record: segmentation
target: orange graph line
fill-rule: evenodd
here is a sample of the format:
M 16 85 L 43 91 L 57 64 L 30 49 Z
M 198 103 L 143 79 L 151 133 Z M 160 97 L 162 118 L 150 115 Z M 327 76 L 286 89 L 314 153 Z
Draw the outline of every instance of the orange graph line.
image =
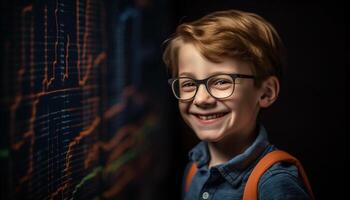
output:
M 26 174 L 22 177 L 21 178 L 19 182 L 22 184 L 24 182 L 29 180 L 32 175 L 33 169 L 33 149 L 35 137 L 34 130 L 34 126 L 36 118 L 37 109 L 37 105 L 39 101 L 38 99 L 34 101 L 32 105 L 32 113 L 29 121 L 30 123 L 29 129 L 24 135 L 25 138 L 30 138 L 29 159 L 29 164 L 28 169 Z M 21 144 L 15 144 L 14 143 L 13 148 L 20 148 L 17 146 L 23 145 Z M 21 143 L 20 141 L 19 143 Z
M 69 51 L 70 39 L 69 34 L 67 34 L 67 41 L 66 50 L 66 54 L 65 58 L 66 56 L 65 65 L 65 72 L 63 76 L 63 82 L 66 78 L 67 80 L 69 75 L 68 72 L 68 68 L 69 64 L 68 66 Z
M 70 160 L 72 156 L 72 154 L 71 152 L 74 146 L 75 145 L 79 143 L 81 139 L 91 134 L 98 126 L 101 120 L 100 117 L 96 117 L 89 128 L 80 132 L 80 134 L 69 143 L 67 152 L 66 157 L 66 163 L 64 171 L 65 172 L 67 173 L 70 166 Z M 60 192 L 62 192 L 68 187 L 68 183 L 65 183 L 65 184 L 57 188 L 57 190 L 51 194 L 51 198 L 49 199 L 54 199 L 54 197 Z
M 137 141 L 136 134 L 141 132 L 139 131 L 143 129 L 142 125 L 141 127 L 139 126 L 140 127 L 135 127 L 135 129 L 127 130 L 125 130 L 124 134 L 128 133 L 127 138 L 122 141 L 124 142 L 120 145 L 119 145 L 117 149 L 113 150 L 113 151 L 109 156 L 107 160 L 107 164 L 112 162 L 116 159 L 127 149 L 132 146 L 135 146 Z M 143 119 L 141 124 L 143 124 L 148 121 L 150 120 L 154 120 L 154 116 L 151 114 L 149 114 Z M 130 132 L 134 135 L 131 135 L 129 131 L 132 131 Z M 116 145 L 118 144 L 113 144 Z
M 89 135 L 94 132 L 94 131 L 98 126 L 101 120 L 101 118 L 100 117 L 96 117 L 89 128 L 80 132 L 78 136 L 76 137 L 69 143 L 68 148 L 66 155 L 66 166 L 64 170 L 66 172 L 67 172 L 70 166 L 70 158 L 72 157 L 72 153 L 71 152 L 73 147 L 80 142 L 80 140 L 88 135 Z
M 113 138 L 108 142 L 99 142 L 93 145 L 91 149 L 87 154 L 86 158 L 84 161 L 84 168 L 88 168 L 90 163 L 94 160 L 97 160 L 100 147 L 105 151 L 109 151 L 117 146 L 119 147 L 115 150 L 113 152 L 108 160 L 108 163 L 112 161 L 116 158 L 129 147 L 134 145 L 136 141 L 136 137 L 131 137 L 130 133 L 136 133 L 142 128 L 135 125 L 128 125 L 121 128 L 115 133 Z M 110 108 L 106 110 L 103 116 L 107 118 L 113 117 L 115 115 L 121 112 L 125 107 L 125 103 L 117 103 Z M 123 98 L 126 98 L 135 95 L 135 90 L 131 85 L 123 90 L 122 94 Z M 67 166 L 65 171 L 67 171 L 70 164 L 70 159 L 72 156 L 70 148 L 69 148 L 67 152 L 66 159 Z M 75 145 L 76 143 L 72 143 L 68 146 Z M 119 146 L 117 145 L 123 143 Z
M 84 168 L 88 168 L 90 163 L 94 160 L 97 160 L 98 158 L 99 149 L 103 149 L 105 152 L 114 149 L 110 154 L 107 159 L 107 164 L 113 161 L 117 158 L 127 149 L 132 146 L 135 146 L 137 141 L 137 135 L 134 134 L 141 133 L 140 130 L 144 129 L 143 128 L 142 126 L 138 126 L 134 124 L 129 124 L 125 126 L 124 126 L 117 130 L 117 132 L 113 134 L 115 136 L 107 142 L 99 142 L 93 145 L 91 149 L 87 154 L 86 158 L 84 162 Z M 154 115 L 150 114 L 143 119 L 142 120 L 139 124 L 144 124 L 148 121 L 154 121 Z M 118 147 L 115 149 L 113 148 Z
M 102 63 L 106 58 L 106 54 L 105 52 L 101 52 L 96 58 L 93 63 L 92 65 L 92 57 L 90 56 L 88 56 L 88 63 L 87 70 L 84 75 L 82 79 L 79 80 L 79 85 L 83 86 L 83 84 L 84 86 L 89 77 L 91 70 L 91 68 L 96 66 Z M 81 71 L 80 73 L 80 67 L 78 70 L 79 73 L 78 77 L 82 77 L 80 75 Z
M 118 182 L 108 190 L 104 192 L 103 193 L 103 197 L 107 199 L 109 199 L 114 196 L 121 192 L 124 187 L 136 176 L 136 171 L 131 168 L 129 167 L 131 166 L 124 166 L 120 171 L 121 177 L 118 177 Z
M 70 166 L 70 160 L 72 156 L 71 152 L 74 145 L 78 144 L 81 139 L 91 134 L 97 127 L 101 121 L 101 117 L 96 117 L 92 124 L 89 128 L 84 131 L 83 131 L 75 138 L 69 143 L 67 152 L 66 157 L 66 166 L 64 170 L 66 172 L 67 172 Z M 111 107 L 113 109 L 107 109 L 109 110 L 105 111 L 104 116 L 112 117 L 120 112 L 125 108 L 125 104 L 123 103 L 119 103 L 117 104 L 116 104 Z M 117 134 L 115 135 L 116 139 L 114 139 L 109 143 L 103 145 L 100 143 L 96 144 L 99 146 L 101 144 L 103 148 L 108 149 L 112 147 L 117 144 L 119 139 L 117 139 L 117 138 L 122 136 L 125 134 Z M 131 87 L 127 87 L 123 92 L 123 96 L 124 98 L 130 96 L 134 94 L 134 89 Z M 97 147 L 93 147 L 93 155 L 88 155 L 88 156 L 90 160 L 85 163 L 86 165 L 93 159 L 97 157 L 97 153 L 98 149 Z M 126 129 L 121 129 L 120 132 L 124 132 L 126 133 L 128 129 L 132 130 L 134 128 L 124 128 Z
M 47 85 L 47 89 L 50 86 L 55 79 L 55 69 L 57 62 L 57 49 L 59 37 L 58 22 L 58 18 L 57 14 L 58 10 L 58 1 L 56 1 L 55 15 L 56 32 L 56 38 L 54 51 L 55 53 L 55 58 L 52 64 L 52 76 L 48 82 Z
M 96 66 L 102 63 L 107 57 L 107 56 L 106 52 L 103 52 L 99 54 L 94 61 L 94 66 Z
M 110 108 L 104 112 L 103 117 L 104 119 L 108 119 L 111 118 L 122 111 L 125 108 L 126 104 L 122 102 L 123 103 L 118 103 L 114 105 Z M 131 86 L 130 86 L 123 89 L 123 93 L 122 94 L 124 99 L 128 98 L 129 97 L 134 95 L 135 93 L 135 89 Z
M 26 175 L 20 178 L 20 183 L 22 183 L 29 180 L 33 172 L 33 149 L 35 138 L 34 128 L 36 119 L 38 102 L 41 96 L 51 94 L 57 92 L 74 90 L 82 88 L 68 88 L 51 91 L 47 91 L 49 87 L 55 79 L 55 69 L 58 63 L 58 44 L 59 40 L 58 19 L 58 2 L 56 1 L 55 17 L 56 27 L 56 37 L 54 53 L 55 53 L 54 61 L 52 63 L 52 73 L 49 79 L 48 70 L 48 38 L 47 23 L 48 19 L 47 14 L 48 10 L 46 4 L 44 10 L 44 30 L 45 34 L 44 39 L 44 54 L 45 62 L 44 77 L 42 83 L 42 88 L 41 92 L 35 94 L 31 93 L 28 97 L 34 98 L 32 106 L 32 113 L 29 122 L 29 130 L 23 134 L 23 138 L 22 140 L 11 145 L 14 150 L 18 150 L 29 140 L 30 144 L 29 153 L 29 166 Z M 19 89 L 14 97 L 14 101 L 10 108 L 11 110 L 11 121 L 13 125 L 11 130 L 15 131 L 14 126 L 16 119 L 16 111 L 23 98 L 22 89 L 22 83 L 25 72 L 26 54 L 26 50 L 24 45 L 25 41 L 25 31 L 21 30 L 21 34 L 21 63 L 20 68 L 17 73 L 17 82 Z M 93 61 L 92 56 L 88 51 L 88 58 L 89 62 L 86 72 L 81 79 L 80 72 L 80 48 L 79 39 L 80 31 L 77 27 L 78 59 L 77 61 L 78 65 L 78 74 L 79 86 L 84 85 L 89 77 L 91 68 L 100 64 L 106 59 L 106 53 L 102 52 L 96 56 L 96 57 Z M 68 169 L 70 165 L 71 152 L 75 144 L 79 143 L 81 139 L 92 133 L 98 126 L 101 120 L 98 116 L 92 123 L 89 128 L 79 133 L 79 136 L 69 143 L 67 155 L 70 155 L 66 159 L 67 162 L 66 167 Z M 31 88 L 34 88 L 34 31 L 33 17 L 32 16 L 30 32 L 30 46 L 31 50 L 30 55 L 30 80 Z M 63 79 L 69 79 L 68 69 L 70 38 L 69 34 L 67 34 L 67 39 L 65 61 L 65 71 Z M 33 6 L 31 5 L 24 8 L 21 13 L 22 13 L 23 26 L 25 27 L 24 18 L 26 13 L 33 11 Z M 66 183 L 57 189 L 51 196 L 51 198 L 57 195 L 60 191 L 64 191 L 68 187 L 68 183 Z M 88 33 L 84 32 L 84 47 L 87 47 Z M 77 25 L 79 28 L 79 12 L 77 12 Z M 86 21 L 85 27 L 89 26 L 89 21 Z M 88 2 L 87 9 L 90 7 Z M 77 6 L 77 10 L 79 11 L 79 6 Z M 79 5 L 79 1 L 77 1 L 77 5 Z M 84 56 L 86 56 L 86 52 L 84 52 Z
M 110 199 L 120 193 L 125 187 L 128 184 L 136 177 L 137 177 L 138 172 L 150 165 L 149 164 L 151 159 L 149 154 L 145 154 L 134 166 L 133 164 L 134 168 L 129 165 L 127 166 L 123 166 L 120 171 L 121 177 L 118 177 L 117 181 L 118 182 L 111 187 L 111 188 L 104 192 L 103 193 L 103 197 L 107 199 Z
M 109 158 L 107 163 L 109 163 L 121 155 L 125 150 L 134 145 L 136 141 L 136 137 L 129 134 L 134 134 L 138 132 L 143 127 L 138 127 L 135 125 L 128 125 L 121 128 L 115 133 L 113 138 L 108 142 L 99 142 L 94 145 L 86 157 L 84 161 L 84 167 L 87 168 L 92 161 L 98 158 L 98 152 L 101 147 L 105 151 L 109 151 L 116 147 L 117 147 L 113 152 Z M 97 127 L 102 120 L 97 117 L 89 128 L 82 132 L 74 139 L 69 144 L 68 150 L 66 156 L 66 167 L 64 171 L 67 173 L 70 165 L 70 160 L 72 156 L 71 152 L 74 145 L 78 144 L 81 139 L 91 134 Z M 114 195 L 118 193 L 126 184 L 132 180 L 134 176 L 128 176 L 123 178 L 122 183 L 117 187 L 111 189 L 110 193 L 106 193 L 108 197 L 109 194 Z M 114 108 L 120 108 L 121 102 L 111 107 L 115 111 L 111 112 L 112 109 L 109 109 L 105 112 L 104 117 L 108 113 L 110 113 L 106 116 L 110 117 L 116 114 L 122 110 Z M 51 195 L 51 199 L 56 196 L 59 192 L 63 192 L 68 187 L 68 183 L 66 183 L 60 187 Z M 123 91 L 124 97 L 130 96 L 134 94 L 135 90 L 131 87 L 127 88 Z M 147 119 L 153 116 L 147 116 L 146 119 Z
M 105 143 L 102 143 L 101 141 L 101 147 L 104 151 L 108 151 L 112 149 L 116 146 L 121 143 L 121 142 L 125 137 L 126 136 L 130 136 L 130 133 L 135 133 L 138 129 L 139 131 L 139 127 L 135 126 L 137 125 L 130 124 L 130 125 L 125 126 L 119 129 L 118 130 L 115 134 L 113 138 L 109 142 Z
M 113 105 L 111 108 L 106 111 L 105 110 L 104 117 L 106 119 L 108 119 L 121 112 L 125 108 L 126 104 L 122 103 L 118 103 L 118 104 Z
M 58 89 L 50 91 L 44 92 L 39 92 L 35 94 L 27 95 L 24 97 L 21 98 L 25 99 L 29 99 L 33 98 L 40 97 L 56 93 L 63 92 L 79 90 L 83 89 L 80 87 L 71 87 L 73 88 L 68 88 Z M 84 89 L 90 89 L 94 87 L 90 86 L 92 87 L 85 86 Z
M 20 149 L 28 138 L 30 142 L 29 155 L 30 155 L 29 166 L 26 175 L 21 178 L 20 181 L 22 183 L 29 180 L 33 171 L 33 147 L 35 139 L 34 127 L 36 119 L 37 107 L 39 101 L 39 97 L 57 92 L 79 89 L 80 88 L 67 88 L 46 92 L 55 79 L 55 71 L 58 61 L 58 42 L 59 38 L 58 31 L 58 21 L 57 17 L 58 7 L 58 2 L 56 1 L 55 17 L 56 23 L 55 57 L 52 63 L 52 75 L 49 80 L 48 69 L 48 53 L 47 46 L 48 42 L 47 23 L 47 6 L 45 6 L 44 14 L 45 20 L 44 24 L 45 30 L 44 53 L 45 61 L 44 78 L 42 82 L 43 87 L 41 92 L 29 95 L 34 98 L 32 106 L 32 114 L 29 120 L 29 130 L 23 134 L 23 140 L 12 145 L 12 149 L 16 150 Z M 88 64 L 84 75 L 81 70 L 80 47 L 79 12 L 77 13 L 77 37 L 78 57 L 77 62 L 79 86 L 85 85 L 90 75 L 92 68 L 100 64 L 105 60 L 107 56 L 105 52 L 100 52 L 93 61 L 91 53 L 87 52 L 89 31 L 85 30 L 83 41 L 83 61 L 87 56 L 88 60 Z M 134 144 L 137 138 L 133 137 L 124 137 L 126 136 L 130 136 L 129 132 L 137 132 L 137 127 L 130 126 L 118 131 L 119 132 L 112 141 L 105 143 L 99 143 L 98 148 L 100 147 L 105 150 L 109 150 L 118 147 L 113 155 L 118 156 L 126 149 Z M 75 145 L 79 143 L 81 139 L 93 133 L 95 129 L 99 126 L 101 119 L 100 117 L 96 117 L 88 129 L 81 131 L 78 136 L 69 143 L 66 158 L 66 165 L 64 171 L 68 171 L 71 164 L 72 151 Z M 114 105 L 104 113 L 103 118 L 109 119 L 125 109 L 125 103 L 120 103 L 115 105 Z M 14 102 L 11 106 L 11 110 L 12 122 L 15 122 L 16 111 L 22 100 L 23 97 L 21 89 L 14 98 Z M 135 175 L 129 170 L 127 174 L 123 176 L 119 189 L 114 188 L 110 192 L 110 194 L 116 194 L 132 179 Z M 67 33 L 67 39 L 65 61 L 65 72 L 63 76 L 63 81 L 69 78 L 68 64 L 69 58 L 70 37 Z M 18 79 L 19 85 L 21 85 L 25 71 L 25 56 L 26 51 L 24 45 L 22 45 L 22 68 L 18 70 Z M 31 87 L 33 88 L 34 84 L 33 70 L 34 64 L 34 51 L 31 51 L 30 58 Z M 51 194 L 51 200 L 70 185 L 66 183 L 59 187 L 55 192 Z M 131 87 L 125 89 L 123 93 L 126 97 L 133 95 L 135 91 Z M 33 48 L 34 36 L 34 26 L 32 23 L 31 30 L 30 45 L 31 49 Z M 33 6 L 27 6 L 21 11 L 24 13 L 32 11 Z M 85 26 L 89 28 L 89 20 L 85 20 Z M 90 5 L 88 0 L 86 10 L 89 10 Z M 77 10 L 79 10 L 79 1 L 77 1 Z M 123 140 L 123 144 L 118 146 L 118 144 Z M 91 154 L 93 159 L 95 154 Z M 93 149 L 93 153 L 97 150 Z M 22 36 L 25 34 L 22 31 Z M 24 37 L 22 37 L 23 41 L 24 44 Z
M 65 183 L 65 184 L 57 188 L 57 190 L 50 195 L 50 200 L 53 200 L 55 196 L 56 196 L 60 193 L 58 192 L 62 192 L 68 187 L 68 183 Z
M 14 99 L 14 103 L 11 105 L 10 109 L 11 127 L 11 132 L 14 133 L 15 131 L 15 125 L 16 111 L 19 105 L 22 100 L 22 96 L 21 89 L 22 91 L 21 84 L 21 83 L 23 79 L 23 75 L 25 71 L 24 67 L 23 69 L 18 69 L 18 86 L 19 88 L 17 93 Z
M 100 64 L 106 59 L 107 55 L 105 52 L 102 52 L 93 60 L 92 56 L 90 52 L 91 48 L 88 48 L 89 31 L 90 27 L 89 20 L 89 16 L 87 13 L 85 16 L 85 28 L 83 36 L 83 46 L 82 59 L 80 59 L 80 31 L 79 22 L 80 24 L 79 18 L 80 20 L 79 11 L 79 3 L 77 0 L 77 40 L 78 56 L 78 60 L 77 65 L 78 71 L 79 85 L 85 85 L 88 79 L 91 72 L 92 67 L 94 67 Z M 81 67 L 81 60 L 85 61 L 86 57 L 88 61 L 83 63 L 87 63 L 86 70 L 87 71 L 83 74 Z M 90 9 L 90 0 L 88 0 L 86 4 L 86 12 L 88 13 Z
M 20 68 L 18 71 L 18 77 L 17 81 L 18 87 L 18 91 L 14 98 L 14 102 L 13 103 L 10 107 L 11 128 L 11 132 L 14 133 L 15 131 L 15 125 L 16 111 L 22 100 L 22 86 L 23 76 L 25 72 L 25 55 L 24 36 L 24 30 L 21 30 L 21 40 L 20 44 L 21 48 L 20 53 L 21 54 L 20 59 Z M 24 21 L 26 13 L 31 12 L 32 10 L 32 5 L 30 5 L 23 8 L 21 14 L 21 19 L 23 28 L 25 25 L 25 21 Z M 32 29 L 30 35 L 34 32 Z M 32 19 L 31 21 L 31 25 L 33 23 Z M 32 55 L 30 58 L 32 59 Z
M 46 87 L 48 80 L 48 56 L 47 51 L 48 53 L 47 44 L 47 26 L 47 5 L 45 5 L 44 12 L 44 44 L 44 53 L 45 63 L 44 74 L 44 78 L 42 82 L 42 92 L 44 92 L 46 91 Z
M 87 155 L 87 159 L 84 161 L 84 165 L 86 169 L 92 161 L 97 159 L 99 149 L 101 148 L 105 151 L 109 151 L 120 143 L 127 134 L 127 133 L 132 132 L 136 132 L 138 128 L 134 125 L 129 125 L 119 129 L 114 135 L 114 137 L 108 142 L 107 143 L 101 142 L 94 144 L 92 148 Z M 107 120 L 118 114 L 124 110 L 126 106 L 126 105 L 123 100 L 119 103 L 115 104 L 105 111 L 103 115 L 103 119 Z M 133 96 L 136 94 L 135 89 L 131 86 L 124 88 L 124 89 L 122 93 L 123 99 Z M 111 156 L 111 160 L 112 160 L 120 155 L 119 151 L 115 151 Z M 128 141 L 130 146 L 133 141 Z M 123 147 L 127 149 L 128 146 Z
M 31 12 L 33 7 L 31 6 L 33 5 L 29 5 L 27 6 L 22 9 L 22 13 L 25 14 L 27 12 Z
M 81 56 L 80 33 L 80 10 L 79 1 L 77 1 L 76 6 L 76 13 L 77 27 L 76 25 L 77 33 L 77 73 L 79 86 L 84 86 L 90 75 L 92 68 L 100 64 L 105 60 L 107 56 L 105 52 L 102 52 L 96 56 L 95 60 L 90 53 L 91 52 L 87 52 L 88 48 L 89 30 L 90 26 L 89 21 L 89 15 L 87 14 L 85 16 L 85 23 L 84 28 L 85 26 L 83 37 L 83 51 Z M 46 65 L 45 69 L 45 73 L 44 77 L 43 84 L 46 84 L 46 89 L 52 84 L 56 77 L 55 73 L 55 69 L 57 65 L 58 61 L 58 55 L 57 55 L 59 40 L 58 42 L 59 36 L 58 16 L 58 2 L 56 1 L 55 15 L 56 29 L 56 36 L 55 47 L 54 49 L 55 53 L 54 60 L 52 64 L 52 74 L 50 78 L 48 78 L 48 70 Z M 68 65 L 69 54 L 70 38 L 69 34 L 67 34 L 67 40 L 66 51 L 65 60 L 66 58 L 65 71 L 62 80 L 67 80 L 69 76 Z M 86 73 L 82 73 L 81 62 L 85 60 L 86 57 L 87 59 Z M 47 9 L 45 6 L 45 34 L 47 38 Z M 47 63 L 47 40 L 45 37 L 45 47 L 46 51 L 45 54 L 46 58 L 45 59 L 45 63 Z M 91 6 L 88 0 L 86 8 L 87 12 Z
M 85 169 L 86 167 L 87 169 L 89 165 L 94 159 L 95 161 L 98 157 L 98 153 L 100 148 L 104 150 L 105 151 L 109 151 L 118 146 L 118 147 L 118 149 L 121 148 L 121 150 L 116 151 L 121 152 L 125 149 L 133 144 L 134 143 L 127 143 L 130 145 L 119 146 L 117 145 L 119 144 L 123 141 L 127 140 L 129 141 L 131 139 L 123 139 L 127 136 L 130 136 L 130 133 L 135 133 L 140 128 L 134 125 L 128 125 L 118 129 L 118 130 L 114 135 L 114 136 L 110 141 L 106 142 L 99 142 L 93 145 L 92 149 L 89 151 L 84 162 Z M 116 154 L 119 155 L 119 154 L 120 153 Z
M 74 145 L 78 144 L 81 139 L 86 136 L 89 135 L 96 129 L 100 122 L 100 118 L 98 116 L 93 122 L 91 126 L 87 129 L 81 132 L 80 132 L 79 136 L 78 136 L 72 141 L 69 144 L 68 150 L 66 156 L 66 166 L 64 170 L 66 172 L 68 171 L 70 164 L 70 159 L 72 156 L 71 152 Z M 50 199 L 54 199 L 54 198 L 59 192 L 63 192 L 68 186 L 68 183 L 65 183 L 65 184 L 57 188 L 55 192 L 52 193 Z
M 80 50 L 80 17 L 79 12 L 80 14 L 80 9 L 79 0 L 77 0 L 76 3 L 76 30 L 77 34 L 76 37 L 77 45 L 76 43 L 77 49 L 77 62 L 78 76 L 78 80 L 80 80 Z
M 135 146 L 136 142 L 137 142 L 136 137 L 131 136 L 129 137 L 122 142 L 124 143 L 119 144 L 119 146 L 108 156 L 107 165 L 114 161 L 115 160 L 122 155 L 122 153 L 130 147 Z
M 21 34 L 20 47 L 21 47 L 20 52 L 20 68 L 18 71 L 17 80 L 18 90 L 16 95 L 15 95 L 13 104 L 10 107 L 11 128 L 11 132 L 14 132 L 15 130 L 15 126 L 14 124 L 16 116 L 16 111 L 22 99 L 22 86 L 23 76 L 25 72 L 25 56 L 24 37 L 24 32 L 25 31 L 21 30 Z M 21 14 L 21 19 L 23 27 L 24 27 L 25 21 L 24 21 L 26 13 L 31 12 L 32 10 L 32 5 L 30 5 L 23 8 Z
M 34 86 L 34 18 L 35 17 L 31 16 L 30 34 L 30 79 L 31 93 L 33 92 Z
M 29 148 L 29 159 L 28 168 L 26 174 L 19 179 L 20 184 L 17 188 L 18 191 L 20 185 L 30 179 L 32 175 L 33 169 L 33 148 L 35 139 L 34 126 L 36 118 L 37 110 L 37 105 L 39 101 L 38 99 L 35 99 L 32 104 L 32 112 L 31 116 L 29 120 L 29 130 L 22 136 L 25 138 L 29 138 L 30 143 Z M 32 90 L 34 87 L 34 30 L 34 20 L 32 15 L 30 23 L 30 55 L 29 60 L 30 58 L 30 84 Z M 19 86 L 22 82 L 25 69 L 25 58 L 24 35 L 24 31 L 22 31 L 22 36 L 21 40 L 22 44 L 22 52 L 21 67 L 24 68 L 19 70 Z M 22 97 L 22 92 L 20 89 L 15 98 L 15 103 L 11 107 L 11 119 L 14 125 L 16 111 L 21 101 Z M 22 11 L 23 28 L 25 26 L 24 19 L 26 13 L 32 11 L 32 5 L 25 7 Z M 20 148 L 24 143 L 23 139 L 19 142 L 15 143 L 10 146 L 16 150 Z
M 100 146 L 100 144 L 94 144 L 89 152 L 87 153 L 86 158 L 84 161 L 84 168 L 87 169 L 89 167 L 90 163 L 94 162 L 93 161 L 98 159 L 99 152 Z
M 83 37 L 83 49 L 82 60 L 84 60 L 86 56 L 86 53 L 88 40 L 87 40 L 89 36 L 89 15 L 87 14 L 85 14 L 85 27 Z M 90 6 L 89 2 L 91 1 L 87 0 L 86 5 L 86 13 L 89 12 Z

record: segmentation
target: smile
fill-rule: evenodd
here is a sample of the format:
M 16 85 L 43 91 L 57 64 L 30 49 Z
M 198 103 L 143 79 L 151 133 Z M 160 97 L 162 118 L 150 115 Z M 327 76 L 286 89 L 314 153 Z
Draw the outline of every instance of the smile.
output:
M 204 124 L 210 124 L 215 123 L 221 120 L 224 116 L 228 114 L 228 112 L 224 112 L 226 113 L 216 113 L 204 115 L 200 114 L 193 114 L 199 123 Z

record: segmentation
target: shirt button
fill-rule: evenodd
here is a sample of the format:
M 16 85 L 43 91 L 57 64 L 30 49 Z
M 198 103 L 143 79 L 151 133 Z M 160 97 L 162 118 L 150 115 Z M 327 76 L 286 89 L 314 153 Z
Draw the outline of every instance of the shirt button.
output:
M 202 195 L 203 200 L 204 199 L 208 199 L 209 197 L 209 193 L 208 192 L 204 192 Z

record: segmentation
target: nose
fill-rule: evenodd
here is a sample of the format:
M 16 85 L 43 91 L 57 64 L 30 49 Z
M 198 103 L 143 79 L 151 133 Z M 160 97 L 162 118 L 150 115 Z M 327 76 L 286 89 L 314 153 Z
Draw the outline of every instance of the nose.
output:
M 196 106 L 201 107 L 210 107 L 215 105 L 216 101 L 216 99 L 210 95 L 205 86 L 206 85 L 201 84 L 200 86 L 199 84 L 198 90 L 194 98 L 193 102 Z

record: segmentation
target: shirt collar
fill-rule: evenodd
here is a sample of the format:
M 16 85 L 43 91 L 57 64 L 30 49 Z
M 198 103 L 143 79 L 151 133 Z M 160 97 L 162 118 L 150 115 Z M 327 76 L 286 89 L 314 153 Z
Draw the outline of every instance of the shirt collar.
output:
M 259 131 L 256 138 L 252 144 L 242 153 L 234 157 L 230 160 L 224 163 L 219 165 L 211 168 L 216 168 L 226 180 L 234 186 L 236 186 L 242 179 L 245 174 L 244 171 L 251 168 L 250 166 L 255 163 L 258 159 L 260 157 L 266 152 L 268 146 L 270 145 L 268 139 L 266 129 L 261 125 L 259 125 Z M 207 166 L 210 157 L 207 142 L 203 141 L 198 144 L 190 151 L 189 156 L 192 161 L 196 162 L 197 166 L 199 169 L 203 167 Z

